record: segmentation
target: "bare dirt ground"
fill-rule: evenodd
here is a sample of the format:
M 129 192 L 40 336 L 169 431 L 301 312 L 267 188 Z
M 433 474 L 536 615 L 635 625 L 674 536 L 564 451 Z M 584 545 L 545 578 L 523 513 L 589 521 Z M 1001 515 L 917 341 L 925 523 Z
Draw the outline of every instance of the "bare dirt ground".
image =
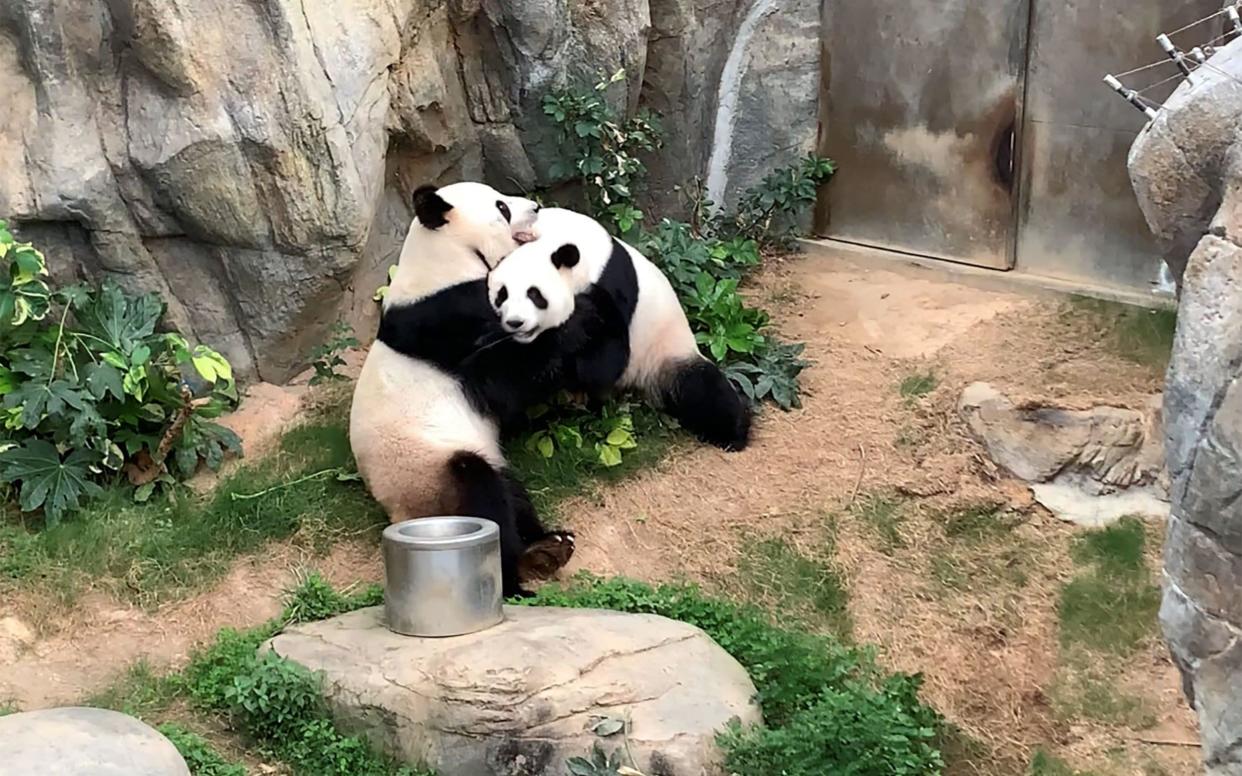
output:
M 955 403 L 962 386 L 987 379 L 1016 401 L 1039 398 L 1071 406 L 1103 404 L 1139 408 L 1160 387 L 1161 375 L 1112 355 L 1089 326 L 1064 313 L 1064 301 L 965 286 L 916 267 L 858 265 L 844 259 L 798 257 L 769 269 L 753 289 L 788 339 L 803 340 L 815 365 L 804 373 L 804 410 L 763 413 L 752 447 L 739 455 L 683 444 L 658 466 L 612 488 L 573 500 L 561 509 L 580 547 L 569 569 L 655 580 L 689 579 L 721 590 L 735 580 L 740 552 L 754 538 L 781 537 L 795 547 L 819 545 L 833 524 L 835 562 L 848 580 L 854 639 L 877 645 L 884 666 L 926 675 L 925 697 L 990 754 L 965 773 L 1021 774 L 1036 747 L 1046 747 L 1078 766 L 1113 773 L 1187 774 L 1197 771 L 1197 748 L 1146 741 L 1196 741 L 1193 715 L 1181 697 L 1176 671 L 1156 639 L 1124 668 L 1121 682 L 1144 700 L 1156 723 L 1147 730 L 1058 718 L 1049 699 L 1058 667 L 1056 592 L 1074 571 L 1067 550 L 1075 530 L 1032 505 L 1024 486 L 995 477 L 956 419 Z M 381 577 L 375 550 L 343 544 L 321 559 L 305 556 L 291 543 L 242 563 L 216 588 L 151 614 L 95 599 L 0 669 L 0 696 L 31 708 L 78 701 L 140 656 L 155 665 L 178 664 L 190 647 L 226 625 L 250 626 L 279 612 L 279 597 L 302 565 L 320 569 L 337 584 Z M 934 517 L 940 509 L 980 502 L 1002 503 L 1022 518 L 1013 538 L 1021 543 L 1026 581 L 1021 586 L 981 585 L 946 591 L 931 580 L 933 560 L 944 544 Z M 896 543 L 878 540 L 873 528 L 855 516 L 857 506 L 876 494 L 888 494 L 904 505 Z M 901 397 L 897 387 L 905 377 L 931 371 L 939 380 L 934 392 L 915 400 Z

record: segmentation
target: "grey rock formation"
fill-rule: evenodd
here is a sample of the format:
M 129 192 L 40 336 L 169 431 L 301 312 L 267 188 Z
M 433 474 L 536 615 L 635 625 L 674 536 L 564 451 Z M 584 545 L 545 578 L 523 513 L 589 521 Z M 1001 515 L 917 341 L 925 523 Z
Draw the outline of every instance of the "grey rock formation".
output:
M 42 246 L 60 277 L 110 275 L 133 289 L 158 291 L 168 300 L 171 325 L 224 351 L 241 375 L 280 383 L 293 375 L 339 313 L 369 336 L 377 313 L 370 298 L 396 256 L 410 217 L 407 194 L 419 183 L 479 177 L 511 192 L 547 184 L 557 136 L 540 108 L 544 94 L 571 79 L 626 69 L 627 79 L 609 93 L 617 106 L 633 111 L 642 103 L 666 115 L 670 145 L 652 161 L 654 198 L 665 208 L 677 201 L 672 187 L 704 173 L 715 124 L 720 74 L 738 23 L 757 0 L 600 0 L 584 3 L 556 0 L 349 0 L 333 3 L 227 0 L 13 0 L 0 5 L 0 81 L 7 89 L 0 107 L 0 217 L 14 220 L 21 236 Z M 787 162 L 814 141 L 818 4 L 803 0 L 764 0 L 784 12 L 767 17 L 746 48 L 732 158 L 730 191 L 754 183 L 770 165 Z
M 1172 654 L 1182 672 L 1186 692 L 1199 714 L 1206 770 L 1213 776 L 1242 774 L 1242 621 L 1242 211 L 1242 41 L 1234 41 L 1211 60 L 1212 69 L 1201 69 L 1166 102 L 1164 110 L 1137 139 L 1130 156 L 1131 177 L 1150 225 L 1169 250 L 1167 261 L 1180 280 L 1178 328 L 1167 379 L 1164 408 L 1167 458 L 1173 501 L 1165 548 L 1165 589 L 1160 619 Z
M 983 443 L 994 463 L 1029 483 L 1036 500 L 1062 519 L 1088 526 L 1100 527 L 1127 515 L 1167 516 L 1168 510 L 1158 396 L 1145 411 L 1104 406 L 1082 411 L 1042 405 L 1017 406 L 987 383 L 973 383 L 963 391 L 958 410 L 973 435 Z
M 134 718 L 114 711 L 92 708 L 67 707 L 19 713 L 0 717 L 0 776 L 30 776 L 34 774 L 56 774 L 60 776 L 190 776 L 190 771 L 172 743 L 160 733 Z
M 743 668 L 698 628 L 660 617 L 591 610 L 506 607 L 504 623 L 479 633 L 447 639 L 422 639 L 395 635 L 382 625 L 382 608 L 367 609 L 314 624 L 299 626 L 276 637 L 269 646 L 277 653 L 324 675 L 328 696 L 337 719 L 405 762 L 430 764 L 442 776 L 474 776 L 485 773 L 533 776 L 566 774 L 566 758 L 587 755 L 597 742 L 609 753 L 625 747 L 641 772 L 693 776 L 719 773 L 719 753 L 713 738 L 732 718 L 749 725 L 760 722 L 754 687 Z M 629 720 L 625 737 L 619 734 L 622 720 Z

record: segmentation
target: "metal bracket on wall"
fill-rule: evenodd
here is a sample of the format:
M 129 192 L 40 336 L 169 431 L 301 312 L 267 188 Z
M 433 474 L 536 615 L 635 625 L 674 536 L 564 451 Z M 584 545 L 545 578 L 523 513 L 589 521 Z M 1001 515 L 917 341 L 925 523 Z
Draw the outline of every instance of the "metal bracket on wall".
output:
M 1154 120 L 1158 116 L 1158 111 L 1149 105 L 1145 104 L 1137 91 L 1126 87 L 1113 75 L 1109 74 L 1104 77 L 1104 82 L 1118 94 L 1124 98 L 1137 109 L 1144 113 L 1150 120 Z

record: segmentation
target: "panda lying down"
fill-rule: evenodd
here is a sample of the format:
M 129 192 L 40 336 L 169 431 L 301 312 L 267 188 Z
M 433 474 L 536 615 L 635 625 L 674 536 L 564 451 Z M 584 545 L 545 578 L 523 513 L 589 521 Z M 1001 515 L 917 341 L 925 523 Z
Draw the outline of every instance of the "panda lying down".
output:
M 613 387 L 641 390 L 651 403 L 667 412 L 700 439 L 727 450 L 743 450 L 749 442 L 751 415 L 749 406 L 717 366 L 703 357 L 675 292 L 664 274 L 637 250 L 610 235 L 604 227 L 590 217 L 566 209 L 543 208 L 532 229 L 536 239 L 519 246 L 488 274 L 488 294 L 504 329 L 516 342 L 556 349 L 564 360 L 555 366 L 565 387 L 599 397 Z M 546 363 L 546 354 L 539 354 L 534 361 Z

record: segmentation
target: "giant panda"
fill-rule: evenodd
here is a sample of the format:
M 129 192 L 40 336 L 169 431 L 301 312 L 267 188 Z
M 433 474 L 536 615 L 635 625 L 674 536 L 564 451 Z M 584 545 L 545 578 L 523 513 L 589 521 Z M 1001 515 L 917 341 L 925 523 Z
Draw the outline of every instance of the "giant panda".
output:
M 572 534 L 544 531 L 524 488 L 508 471 L 501 447 L 497 420 L 486 404 L 487 397 L 472 393 L 457 366 L 468 361 L 497 334 L 505 339 L 489 303 L 485 278 L 492 267 L 529 235 L 539 207 L 531 200 L 506 196 L 481 183 L 461 182 L 439 188 L 424 185 L 413 193 L 414 217 L 383 305 L 378 335 L 366 358 L 354 392 L 350 417 L 350 442 L 363 480 L 393 522 L 435 515 L 478 516 L 496 522 L 500 528 L 503 595 L 524 595 L 519 582 L 519 564 L 525 551 L 539 543 L 564 544 L 563 561 L 572 553 Z M 508 369 L 512 366 L 481 364 L 476 369 Z
M 610 235 L 602 225 L 586 215 L 562 208 L 543 208 L 535 227 L 536 240 L 520 245 L 488 275 L 488 295 L 503 327 L 517 342 L 543 343 L 547 333 L 569 324 L 577 306 L 588 300 L 594 307 L 585 320 L 575 315 L 572 328 L 588 342 L 572 356 L 559 375 L 577 390 L 595 394 L 614 386 L 638 389 L 700 439 L 727 450 L 742 450 L 748 445 L 752 418 L 749 406 L 718 367 L 702 355 L 676 293 L 663 273 L 637 250 Z

